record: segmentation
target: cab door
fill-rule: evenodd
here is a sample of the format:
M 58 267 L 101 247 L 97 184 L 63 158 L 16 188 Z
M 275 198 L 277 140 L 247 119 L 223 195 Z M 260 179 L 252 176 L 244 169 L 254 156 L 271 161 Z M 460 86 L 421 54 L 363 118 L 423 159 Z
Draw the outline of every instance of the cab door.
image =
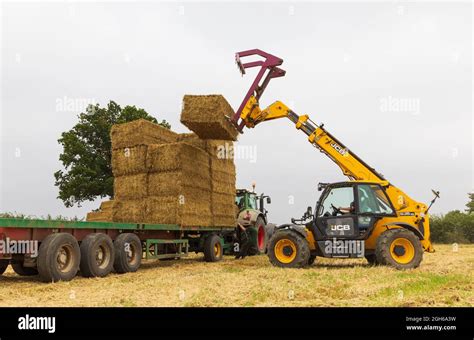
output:
M 317 215 L 315 219 L 315 233 L 318 240 L 346 238 L 355 238 L 358 234 L 358 229 L 355 202 L 355 188 L 353 184 L 348 183 L 327 187 L 323 193 L 317 209 Z

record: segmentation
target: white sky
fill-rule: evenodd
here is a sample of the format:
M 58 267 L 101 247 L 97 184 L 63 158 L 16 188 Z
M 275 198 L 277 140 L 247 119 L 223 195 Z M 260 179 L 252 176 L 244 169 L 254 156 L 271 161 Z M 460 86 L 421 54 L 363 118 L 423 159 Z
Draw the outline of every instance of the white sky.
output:
M 80 101 L 93 101 L 104 105 L 110 100 L 143 108 L 160 120 L 165 118 L 176 132 L 185 132 L 186 128 L 179 123 L 181 99 L 184 94 L 222 93 L 236 110 L 256 74 L 251 71 L 242 79 L 234 63 L 234 52 L 258 47 L 283 58 L 287 76 L 271 82 L 261 102 L 263 106 L 280 99 L 300 114 L 307 113 L 317 123 L 324 122 L 326 128 L 349 148 L 413 198 L 428 203 L 431 198 L 430 188 L 441 190 L 441 198 L 431 211 L 437 213 L 464 208 L 468 192 L 473 189 L 472 44 L 472 3 L 436 2 L 432 3 L 362 2 L 358 3 L 326 2 L 304 3 L 300 2 L 226 3 L 200 2 L 187 3 L 113 2 L 92 2 L 67 2 L 3 3 L 1 21 L 1 136 L 0 211 L 15 211 L 38 216 L 47 215 L 84 216 L 86 212 L 98 206 L 98 202 L 67 210 L 58 199 L 53 173 L 62 167 L 58 160 L 61 148 L 56 141 L 62 132 L 71 128 L 77 121 L 76 115 L 85 107 Z M 271 195 L 270 220 L 279 223 L 301 215 L 308 205 L 314 206 L 318 195 L 316 183 L 345 180 L 338 167 L 311 146 L 302 132 L 296 131 L 289 120 L 264 123 L 241 136 L 239 145 L 257 149 L 256 161 L 237 159 L 238 187 L 248 187 L 254 179 L 258 190 Z M 78 105 L 61 109 L 58 105 L 65 98 L 78 101 Z M 412 105 L 401 109 L 384 104 L 408 102 Z

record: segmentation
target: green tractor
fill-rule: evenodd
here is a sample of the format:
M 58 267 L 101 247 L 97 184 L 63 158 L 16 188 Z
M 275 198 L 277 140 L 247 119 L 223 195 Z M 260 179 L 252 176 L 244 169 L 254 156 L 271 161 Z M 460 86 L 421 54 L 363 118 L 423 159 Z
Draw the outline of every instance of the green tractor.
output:
M 268 212 L 265 208 L 265 204 L 271 204 L 271 198 L 263 194 L 257 195 L 254 191 L 254 185 L 253 187 L 253 192 L 245 189 L 238 189 L 236 192 L 236 200 L 237 222 L 239 226 L 237 227 L 237 239 L 239 239 L 239 231 L 238 229 L 245 230 L 248 240 L 248 250 L 246 255 L 254 255 L 266 253 L 268 241 L 273 233 L 274 228 L 274 224 L 268 224 L 267 214 Z

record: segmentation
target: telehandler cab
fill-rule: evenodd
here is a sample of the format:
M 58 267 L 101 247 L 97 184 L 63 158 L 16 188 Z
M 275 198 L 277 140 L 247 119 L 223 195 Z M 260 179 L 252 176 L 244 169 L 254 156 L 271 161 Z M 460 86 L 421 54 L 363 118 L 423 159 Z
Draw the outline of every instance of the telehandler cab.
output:
M 337 164 L 350 181 L 330 184 L 320 183 L 318 188 L 322 193 L 314 211 L 310 206 L 301 219 L 276 227 L 268 246 L 268 255 L 272 264 L 282 267 L 302 267 L 313 263 L 317 256 L 334 258 L 365 257 L 370 264 L 388 265 L 400 269 L 417 268 L 422 260 L 423 251 L 434 252 L 430 239 L 429 209 L 439 196 L 439 192 L 433 191 L 434 197 L 429 206 L 414 200 L 390 182 L 351 151 L 325 129 L 323 124 L 317 125 L 306 115 L 298 115 L 279 100 L 262 110 L 259 105 L 259 101 L 270 79 L 285 76 L 285 71 L 279 68 L 283 60 L 260 50 L 256 49 L 236 53 L 236 62 L 243 75 L 248 68 L 260 67 L 258 74 L 237 111 L 231 120 L 241 134 L 244 127 L 251 128 L 262 122 L 287 117 L 300 130 L 306 134 L 310 143 Z M 255 55 L 264 59 L 243 64 L 241 58 Z

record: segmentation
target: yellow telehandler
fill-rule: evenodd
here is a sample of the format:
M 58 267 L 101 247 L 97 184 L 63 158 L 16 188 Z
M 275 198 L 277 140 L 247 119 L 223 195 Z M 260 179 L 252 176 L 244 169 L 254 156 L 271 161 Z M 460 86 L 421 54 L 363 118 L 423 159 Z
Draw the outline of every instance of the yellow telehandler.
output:
M 334 258 L 365 257 L 370 264 L 388 265 L 400 269 L 418 268 L 422 260 L 423 252 L 434 252 L 430 239 L 429 209 L 439 196 L 439 192 L 433 190 L 434 197 L 429 206 L 414 200 L 382 176 L 326 130 L 323 125 L 317 125 L 306 115 L 298 115 L 282 102 L 277 101 L 264 109 L 260 108 L 259 101 L 270 79 L 285 76 L 285 71 L 278 67 L 283 63 L 282 59 L 257 49 L 236 53 L 236 62 L 243 76 L 248 68 L 260 67 L 258 74 L 239 108 L 231 119 L 238 131 L 242 133 L 244 127 L 253 128 L 260 123 L 281 118 L 288 118 L 296 128 L 306 134 L 309 142 L 339 166 L 349 181 L 336 183 L 319 183 L 318 188 L 322 192 L 314 211 L 309 207 L 301 219 L 292 219 L 291 223 L 278 226 L 269 242 L 268 255 L 272 264 L 282 267 L 302 267 L 312 264 L 317 256 Z M 262 60 L 243 63 L 241 58 L 258 55 Z

